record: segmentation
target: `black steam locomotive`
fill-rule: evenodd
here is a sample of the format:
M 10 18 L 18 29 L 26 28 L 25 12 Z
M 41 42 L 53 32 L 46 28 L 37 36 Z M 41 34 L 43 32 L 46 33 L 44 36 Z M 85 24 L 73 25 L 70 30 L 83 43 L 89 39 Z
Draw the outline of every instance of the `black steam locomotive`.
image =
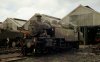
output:
M 59 52 L 65 50 L 74 49 L 72 48 L 77 49 L 79 48 L 79 45 L 78 32 L 75 32 L 75 31 L 71 29 L 67 29 L 60 27 L 56 27 L 49 25 L 45 23 L 42 23 L 41 20 L 41 16 L 39 15 L 35 17 L 37 17 L 37 19 L 34 23 L 33 25 L 32 22 L 30 26 L 31 30 L 30 28 L 31 35 L 26 37 L 25 39 L 24 46 L 22 49 L 23 52 L 21 52 L 25 55 L 27 55 L 29 53 L 37 54 L 42 53 L 46 53 L 50 52 L 48 53 L 55 52 Z M 33 29 L 35 30 L 32 30 Z

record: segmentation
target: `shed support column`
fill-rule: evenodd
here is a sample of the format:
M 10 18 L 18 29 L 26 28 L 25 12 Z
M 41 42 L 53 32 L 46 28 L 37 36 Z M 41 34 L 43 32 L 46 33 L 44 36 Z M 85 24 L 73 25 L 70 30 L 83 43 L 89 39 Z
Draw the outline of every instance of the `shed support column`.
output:
M 84 45 L 86 45 L 86 41 L 87 33 L 87 31 L 86 33 L 87 29 L 88 28 L 84 27 Z

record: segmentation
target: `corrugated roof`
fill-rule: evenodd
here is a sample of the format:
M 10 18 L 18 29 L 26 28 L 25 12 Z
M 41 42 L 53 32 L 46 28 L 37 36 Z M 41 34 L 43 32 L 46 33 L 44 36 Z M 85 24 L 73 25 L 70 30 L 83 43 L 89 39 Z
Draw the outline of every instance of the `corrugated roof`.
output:
M 42 22 L 46 23 L 44 22 L 48 22 L 52 23 L 52 21 L 57 21 L 58 22 L 62 19 L 51 16 L 43 14 L 36 13 L 35 15 L 30 18 L 28 22 L 25 23 L 27 23 L 32 20 L 35 20 L 37 15 L 41 15 L 43 17 L 41 18 Z M 25 25 L 25 24 L 24 23 L 24 25 Z M 54 24 L 53 23 L 53 25 L 54 25 Z
M 60 20 L 62 19 L 55 17 L 43 14 L 42 15 L 44 16 L 55 19 Z
M 84 6 L 90 9 L 95 10 L 93 9 L 89 6 Z
M 27 21 L 25 20 L 14 18 L 10 18 L 10 20 L 12 20 L 18 27 L 22 27 Z
M 95 12 L 96 13 L 100 14 L 100 12 L 99 12 L 95 10 L 89 6 L 84 6 L 84 7 L 89 9 Z
M 29 20 L 34 19 L 32 18 L 38 15 L 41 15 L 43 19 L 45 17 L 50 19 L 61 20 L 60 18 L 55 17 L 43 14 L 36 13 L 36 14 L 29 19 Z

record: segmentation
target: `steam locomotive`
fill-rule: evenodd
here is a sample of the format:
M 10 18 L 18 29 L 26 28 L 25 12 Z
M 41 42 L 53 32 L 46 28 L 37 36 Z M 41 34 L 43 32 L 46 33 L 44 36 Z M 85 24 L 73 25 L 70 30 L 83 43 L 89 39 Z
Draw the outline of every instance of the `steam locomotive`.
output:
M 35 16 L 38 18 L 36 19 L 38 20 L 34 21 L 33 25 L 32 22 L 29 28 L 30 28 L 31 35 L 30 35 L 25 38 L 25 42 L 23 43 L 25 43 L 23 48 L 22 49 L 23 53 L 22 51 L 22 54 L 27 55 L 29 53 L 37 54 L 42 53 L 46 53 L 50 52 L 48 53 L 56 52 L 60 52 L 64 50 L 75 49 L 79 49 L 79 41 L 78 37 L 79 39 L 78 34 L 78 32 L 76 32 L 72 29 L 67 29 L 60 27 L 57 26 L 57 27 L 54 26 L 44 22 L 41 22 L 41 16 L 39 15 Z

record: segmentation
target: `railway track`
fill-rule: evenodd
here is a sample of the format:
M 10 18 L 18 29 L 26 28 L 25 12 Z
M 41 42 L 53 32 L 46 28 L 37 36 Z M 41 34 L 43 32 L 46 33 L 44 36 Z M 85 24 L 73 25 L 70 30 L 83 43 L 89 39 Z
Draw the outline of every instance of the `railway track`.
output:
M 2 54 L 0 56 L 0 62 L 10 62 L 23 59 L 27 57 L 24 57 L 19 53 L 14 52 L 16 53 L 12 53 Z
M 27 57 L 24 57 L 22 56 L 18 53 L 14 53 L 12 54 L 10 53 L 8 54 L 4 55 L 6 54 L 0 55 L 0 62 L 10 62 L 23 59 Z
M 0 62 L 9 62 L 22 59 L 26 58 L 22 56 L 20 52 L 20 49 L 14 48 L 8 48 L 10 49 L 6 48 L 0 48 Z
M 13 53 L 18 52 L 22 51 L 20 50 L 22 49 L 14 48 L 0 48 L 0 55 L 5 54 Z

